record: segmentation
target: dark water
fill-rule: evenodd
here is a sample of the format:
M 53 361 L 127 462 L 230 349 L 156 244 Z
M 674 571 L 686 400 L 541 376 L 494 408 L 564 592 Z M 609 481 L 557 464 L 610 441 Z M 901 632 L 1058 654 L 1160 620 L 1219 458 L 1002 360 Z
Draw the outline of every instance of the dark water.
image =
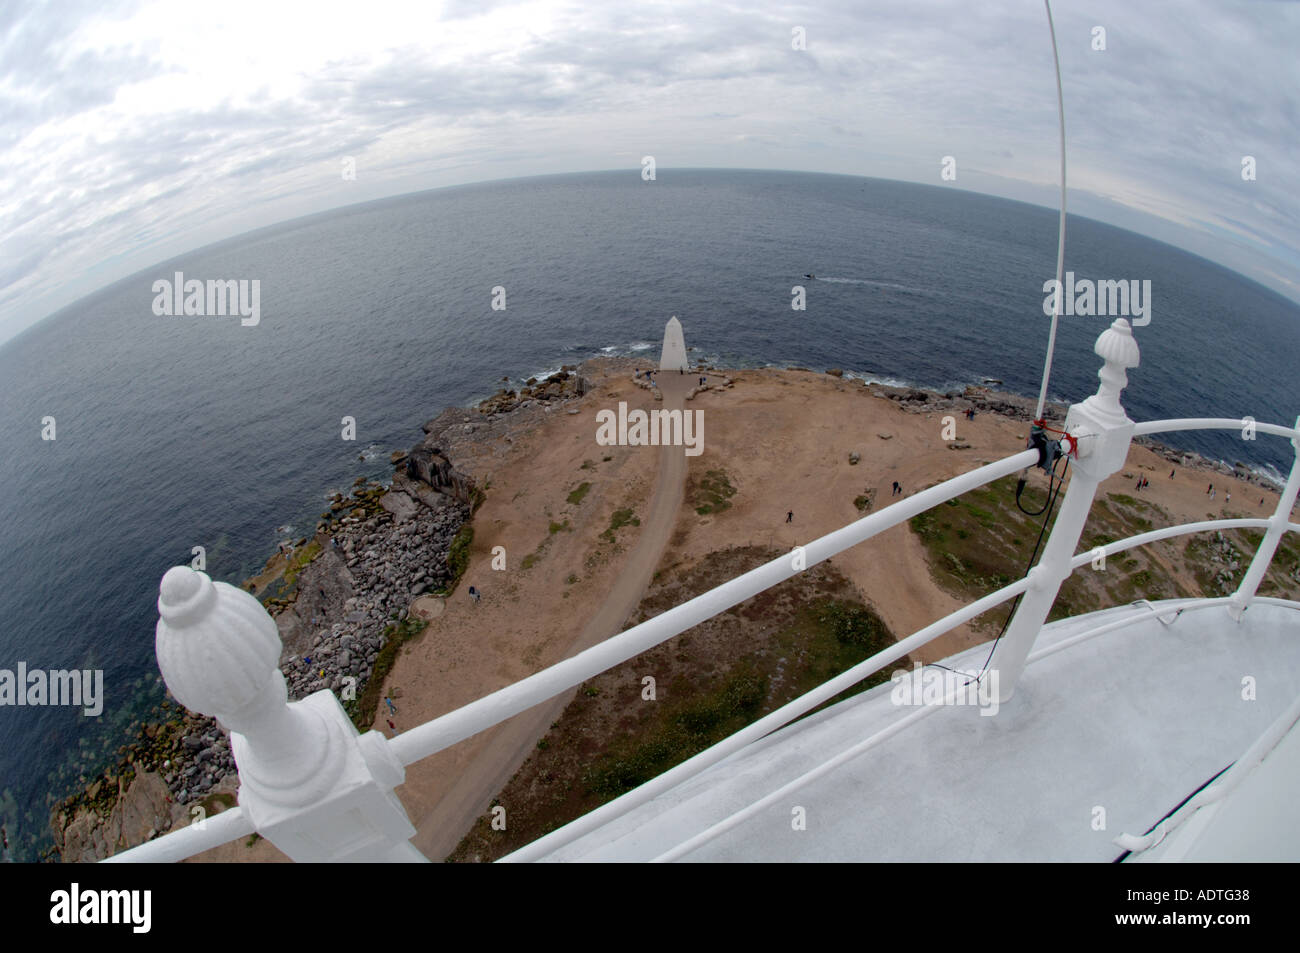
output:
M 99 720 L 55 708 L 0 708 L 0 812 L 17 856 L 27 858 L 44 830 L 48 798 L 64 793 L 123 739 L 124 724 L 161 697 L 152 645 L 160 575 L 204 544 L 212 576 L 235 582 L 258 570 L 279 538 L 309 533 L 327 495 L 362 475 L 386 476 L 388 452 L 414 444 L 421 423 L 445 407 L 487 395 L 502 375 L 518 378 L 604 352 L 656 358 L 664 321 L 676 313 L 697 355 L 732 365 L 774 363 L 829 367 L 940 389 L 1000 377 L 1009 389 L 1036 394 L 1047 333 L 1041 284 L 1055 272 L 1056 212 L 974 194 L 878 180 L 789 173 L 680 170 L 645 183 L 633 172 L 510 181 L 406 196 L 276 226 L 157 266 L 74 305 L 0 349 L 0 474 L 5 503 L 0 551 L 0 668 L 104 668 L 107 702 Z M 1143 353 L 1124 400 L 1133 419 L 1202 415 L 1294 421 L 1300 309 L 1257 284 L 1171 247 L 1088 220 L 1070 219 L 1066 263 L 1081 278 L 1150 278 L 1154 300 L 1151 324 L 1136 331 Z M 261 323 L 243 328 L 238 317 L 157 317 L 150 285 L 177 270 L 193 278 L 260 278 Z M 1050 391 L 1055 399 L 1077 400 L 1095 390 L 1099 362 L 1090 349 L 1106 318 L 1062 318 Z M 1289 467 L 1286 443 L 1203 433 L 1178 438 L 1179 445 L 1218 457 Z M 790 309 L 791 285 L 808 285 L 808 311 Z M 344 415 L 357 419 L 356 443 L 339 439 Z M 505 286 L 507 310 L 490 309 L 491 288 Z M 57 440 L 41 441 L 40 421 L 55 416 Z

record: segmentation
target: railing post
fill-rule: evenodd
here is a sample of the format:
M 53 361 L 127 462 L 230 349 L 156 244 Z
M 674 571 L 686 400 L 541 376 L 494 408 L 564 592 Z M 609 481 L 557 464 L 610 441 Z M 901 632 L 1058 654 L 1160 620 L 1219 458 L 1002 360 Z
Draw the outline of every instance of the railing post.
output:
M 1118 318 L 1099 337 L 1093 350 L 1106 361 L 1098 373 L 1101 383 L 1098 392 L 1081 403 L 1070 406 L 1064 429 L 1078 440 L 1078 455 L 1070 463 L 1071 474 L 1065 497 L 1040 560 L 1028 575 L 1031 582 L 991 662 L 1001 703 L 1011 699 L 1028 655 L 1064 580 L 1070 575 L 1070 564 L 1100 483 L 1120 469 L 1126 460 L 1135 425 L 1124 412 L 1118 397 L 1127 383 L 1126 369 L 1139 366 L 1140 353 L 1127 320 Z
M 216 717 L 231 733 L 232 751 L 241 777 L 238 801 L 258 832 L 297 862 L 352 861 L 427 861 L 408 840 L 415 832 L 393 790 L 404 778 L 404 769 L 377 732 L 359 735 L 333 693 L 324 689 L 298 702 L 288 703 L 285 679 L 278 667 L 281 642 L 275 622 L 252 595 L 186 567 L 172 567 L 161 580 L 155 654 L 171 694 L 190 709 Z
M 1234 594 L 1228 611 L 1238 622 L 1255 597 L 1257 589 L 1275 554 L 1281 538 L 1290 520 L 1290 515 L 1300 492 L 1300 440 L 1294 437 L 1291 441 L 1296 454 L 1289 476 L 1264 536 L 1241 583 Z M 1300 418 L 1296 418 L 1296 428 L 1300 430 Z

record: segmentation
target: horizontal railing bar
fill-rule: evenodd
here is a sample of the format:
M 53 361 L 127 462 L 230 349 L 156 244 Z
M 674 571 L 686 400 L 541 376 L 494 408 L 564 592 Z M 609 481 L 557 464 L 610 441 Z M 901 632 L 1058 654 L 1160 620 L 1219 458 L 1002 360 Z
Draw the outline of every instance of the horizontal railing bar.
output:
M 534 860 L 650 800 L 814 708 L 911 651 L 1028 589 L 1029 577 L 1022 578 L 936 621 L 858 664 L 680 764 L 610 802 L 502 858 L 500 862 L 525 862 Z
M 1182 418 L 1149 421 L 1136 424 L 1133 436 L 1139 436 L 1160 433 L 1193 430 L 1218 429 L 1242 430 L 1244 426 L 1241 418 Z M 1296 439 L 1300 439 L 1300 430 L 1280 425 L 1256 422 L 1253 425 L 1255 432 Z
M 1156 541 L 1173 537 L 1220 529 L 1257 528 L 1267 529 L 1271 521 L 1265 518 L 1239 519 L 1205 521 L 1183 524 L 1178 524 L 1102 545 L 1091 550 L 1072 557 L 1071 571 L 1091 563 L 1096 548 L 1102 548 L 1107 556 Z M 1300 526 L 1289 524 L 1299 530 Z
M 388 742 L 390 749 L 404 765 L 410 765 L 576 686 L 592 677 L 639 654 L 818 563 L 963 493 L 1038 463 L 1038 451 L 1027 450 L 943 482 L 804 545 L 804 567 L 795 569 L 791 555 L 786 554 L 584 651 L 458 709 L 402 733 Z
M 207 850 L 255 833 L 255 827 L 239 805 L 189 825 L 105 859 L 102 863 L 175 863 Z

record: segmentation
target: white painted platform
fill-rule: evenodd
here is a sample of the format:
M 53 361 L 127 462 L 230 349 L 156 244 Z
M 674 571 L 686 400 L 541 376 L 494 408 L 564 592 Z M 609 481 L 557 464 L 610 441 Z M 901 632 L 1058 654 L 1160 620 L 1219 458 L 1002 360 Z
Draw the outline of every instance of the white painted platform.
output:
M 1300 696 L 1300 610 L 1257 604 L 1236 624 L 1222 607 L 1186 613 L 1167 628 L 1143 609 L 1125 606 L 1045 626 L 1035 650 L 1129 614 L 1135 622 L 1031 662 L 1014 696 L 995 717 L 982 716 L 976 707 L 944 707 L 683 857 L 690 861 L 1112 861 L 1123 852 L 1111 840 L 1120 833 L 1143 834 L 1197 788 L 1240 756 Z M 653 859 L 914 710 L 891 703 L 889 683 L 775 733 L 658 798 L 550 854 L 547 861 L 643 861 Z M 1300 860 L 1300 832 L 1293 806 L 1300 731 L 1293 731 L 1218 811 L 1227 822 L 1197 857 L 1241 856 L 1257 815 L 1250 799 L 1289 799 L 1269 817 L 1289 816 L 1289 829 L 1255 839 L 1271 845 L 1269 859 Z M 981 668 L 988 653 L 987 644 L 945 661 L 953 668 Z M 805 808 L 807 830 L 792 830 L 792 808 Z M 1242 679 L 1255 678 L 1256 701 L 1242 700 Z M 1093 829 L 1098 807 L 1105 809 L 1105 830 Z

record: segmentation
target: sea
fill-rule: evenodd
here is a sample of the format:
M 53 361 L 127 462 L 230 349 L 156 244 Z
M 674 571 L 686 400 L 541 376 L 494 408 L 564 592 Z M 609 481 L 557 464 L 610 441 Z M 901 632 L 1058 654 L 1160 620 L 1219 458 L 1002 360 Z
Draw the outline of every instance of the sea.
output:
M 963 191 L 851 176 L 740 170 L 662 170 L 648 182 L 636 170 L 511 180 L 422 192 L 339 209 L 259 230 L 163 262 L 76 302 L 0 347 L 0 526 L 0 669 L 103 669 L 105 700 L 101 716 L 55 707 L 0 707 L 0 814 L 11 860 L 34 860 L 49 843 L 49 806 L 94 775 L 163 696 L 153 645 L 158 580 L 203 545 L 210 576 L 236 583 L 257 572 L 281 540 L 309 534 L 330 495 L 361 477 L 388 478 L 390 453 L 418 443 L 421 424 L 443 410 L 599 354 L 656 358 L 666 319 L 678 316 L 693 358 L 728 367 L 795 365 L 878 381 L 946 390 L 995 379 L 1008 391 L 1037 395 L 1048 333 L 1043 285 L 1055 272 L 1057 211 Z M 1123 396 L 1130 417 L 1216 416 L 1294 422 L 1300 307 L 1249 279 L 1173 246 L 1073 215 L 1067 225 L 1066 263 L 1077 279 L 1150 279 L 1150 324 L 1134 329 L 1143 354 Z M 153 282 L 186 278 L 259 280 L 260 321 L 247 327 L 238 316 L 157 316 Z M 1107 317 L 1061 317 L 1048 396 L 1067 403 L 1095 392 L 1100 362 L 1091 349 Z M 1165 438 L 1169 444 L 1279 476 L 1290 467 L 1292 448 L 1280 438 L 1196 431 Z M 795 285 L 806 289 L 806 310 L 791 309 Z M 341 439 L 345 416 L 355 420 L 355 441 Z

